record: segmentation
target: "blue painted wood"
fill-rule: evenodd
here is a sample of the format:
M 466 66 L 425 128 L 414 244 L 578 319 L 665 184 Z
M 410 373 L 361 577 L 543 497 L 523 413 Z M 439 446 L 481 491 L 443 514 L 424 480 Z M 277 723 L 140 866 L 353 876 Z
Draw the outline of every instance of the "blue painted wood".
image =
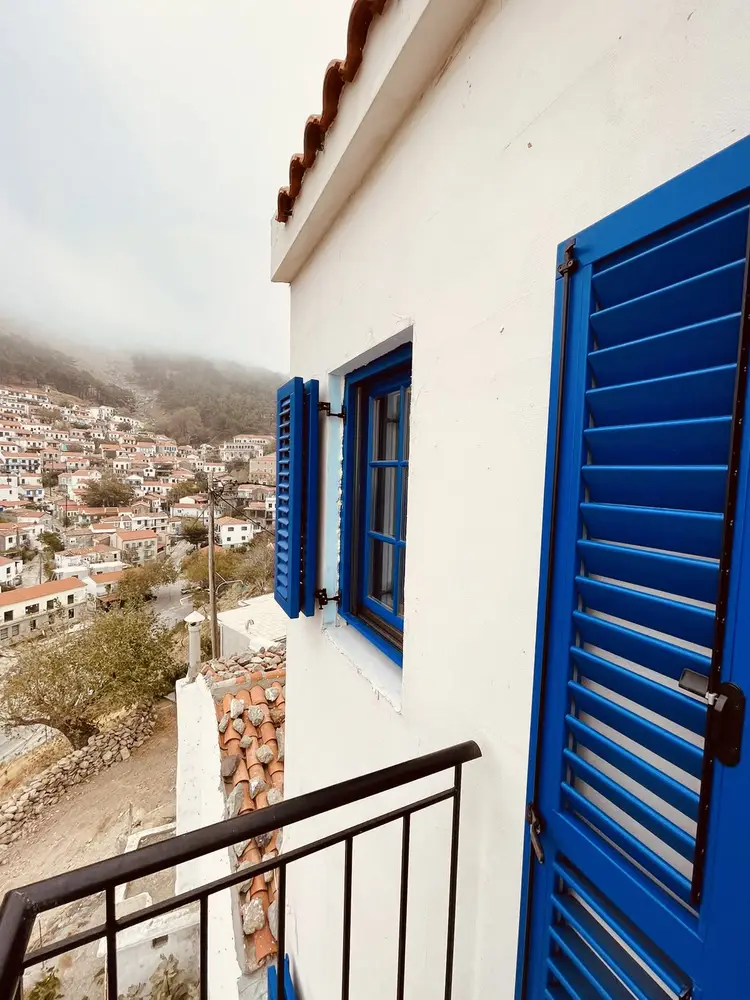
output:
M 602 923 L 609 927 L 636 956 L 648 968 L 675 994 L 682 996 L 689 985 L 689 980 L 664 952 L 654 946 L 639 926 L 609 904 L 592 882 L 563 862 L 559 862 L 554 865 L 556 873 L 594 913 Z
M 578 543 L 578 549 L 588 574 L 592 574 L 635 584 L 714 604 L 717 595 L 719 568 L 716 562 L 694 559 L 613 544 L 581 539 Z
M 713 270 L 745 256 L 748 221 L 748 208 L 743 205 L 700 225 L 612 266 L 604 268 L 596 273 L 593 283 L 594 292 L 600 308 L 610 307 Z
M 724 416 L 731 412 L 735 377 L 735 364 L 730 364 L 663 378 L 650 379 L 609 387 L 591 389 L 587 394 L 587 403 L 597 426 L 627 424 L 635 412 L 642 422 Z
M 699 797 L 696 793 L 627 749 L 584 723 L 571 714 L 566 719 L 569 730 L 577 742 L 648 789 L 691 819 L 697 822 L 698 815 Z
M 568 783 L 562 783 L 561 788 L 562 798 L 568 807 L 634 861 L 644 871 L 684 902 L 688 902 L 690 897 L 690 881 L 680 872 L 644 843 L 640 837 L 616 821 L 606 812 Z
M 702 761 L 702 750 L 694 744 L 687 741 L 638 714 L 571 680 L 568 685 L 571 696 L 577 708 L 630 739 L 640 746 L 650 750 L 694 777 L 700 777 Z
M 582 676 L 677 724 L 701 736 L 705 733 L 707 708 L 705 703 L 623 667 L 617 665 L 578 646 L 572 646 L 571 654 Z
M 701 607 L 625 588 L 578 575 L 576 585 L 586 607 L 710 648 L 714 629 L 714 612 Z
M 721 547 L 722 514 L 646 507 L 584 503 L 581 508 L 584 522 L 590 538 L 665 549 L 680 553 L 718 559 Z
M 291 975 L 289 958 L 287 954 L 284 959 L 284 976 L 285 1000 L 296 1000 L 297 996 Z M 278 1000 L 278 977 L 275 963 L 267 967 L 268 1000 Z
M 319 548 L 320 474 L 320 457 L 319 384 L 318 380 L 308 380 L 304 385 L 304 516 L 302 554 L 302 580 L 301 611 L 307 617 L 313 617 L 316 611 L 317 569 Z
M 290 618 L 298 618 L 300 610 L 300 577 L 302 553 L 304 470 L 304 381 L 297 376 L 277 390 L 277 481 L 274 592 L 275 599 Z
M 653 980 L 645 970 L 604 928 L 585 907 L 570 895 L 559 893 L 554 898 L 553 904 L 561 920 L 573 929 L 581 940 L 593 950 L 632 992 L 638 1000 L 670 1000 L 669 994 Z
M 736 312 L 728 315 L 615 347 L 593 351 L 589 355 L 589 362 L 599 388 L 659 378 L 734 364 L 736 360 L 740 313 Z
M 605 348 L 676 329 L 685 325 L 717 318 L 724 311 L 717 311 L 725 301 L 741 301 L 745 265 L 744 254 L 741 258 L 714 270 L 652 292 L 640 297 L 591 314 L 591 322 L 598 344 Z
M 373 471 L 380 468 L 396 468 L 397 512 L 401 506 L 407 480 L 408 460 L 403 453 L 403 426 L 405 418 L 405 388 L 411 382 L 411 344 L 407 344 L 346 376 L 345 405 L 348 416 L 345 427 L 342 502 L 342 553 L 340 567 L 340 586 L 342 597 L 339 614 L 392 659 L 401 666 L 402 652 L 361 615 L 364 610 L 399 632 L 403 632 L 403 616 L 398 614 L 399 560 L 404 558 L 406 541 L 395 534 L 390 536 L 372 530 Z M 372 445 L 372 400 L 393 391 L 401 392 L 401 403 L 397 458 L 393 460 L 375 459 Z M 392 605 L 388 607 L 371 597 L 368 591 L 371 568 L 371 542 L 375 538 L 393 547 Z M 359 415 L 364 410 L 367 415 L 365 428 L 360 427 Z M 366 396 L 366 407 L 361 405 L 361 393 Z M 360 470 L 357 482 L 356 470 Z
M 693 420 L 668 421 L 605 427 L 593 427 L 583 433 L 594 461 L 604 465 L 682 465 L 686 463 L 714 465 L 724 465 L 728 461 L 731 417 L 727 416 Z
M 723 511 L 727 469 L 726 465 L 716 466 L 621 466 L 586 465 L 581 469 L 581 475 L 589 489 L 589 496 L 594 502 L 644 506 L 651 504 L 662 508 L 696 510 L 718 513 Z
M 580 914 L 560 883 L 560 858 L 605 901 L 606 921 L 639 928 L 641 950 L 663 956 L 655 973 L 678 996 L 691 985 L 702 1000 L 743 995 L 738 960 L 726 971 L 718 937 L 704 914 L 727 913 L 723 929 L 737 940 L 718 881 L 712 882 L 697 916 L 678 900 L 689 900 L 689 879 L 658 854 L 644 832 L 690 861 L 693 840 L 653 803 L 636 794 L 637 785 L 694 821 L 699 798 L 689 780 L 701 777 L 702 748 L 668 730 L 672 724 L 702 734 L 706 706 L 671 688 L 686 667 L 707 674 L 709 657 L 678 642 L 712 646 L 718 557 L 720 553 L 728 442 L 745 264 L 750 176 L 750 140 L 745 140 L 575 237 L 578 267 L 572 278 L 558 482 L 554 574 L 540 585 L 540 610 L 547 586 L 552 588 L 551 619 L 539 625 L 538 652 L 546 627 L 549 637 L 548 678 L 543 709 L 533 731 L 543 732 L 536 806 L 545 823 L 542 839 L 547 865 L 530 862 L 535 876 L 525 881 L 521 897 L 530 904 L 526 1000 L 560 996 L 609 997 L 629 983 L 628 996 L 662 990 L 629 968 L 616 967 L 621 955 L 603 947 L 598 928 Z M 750 805 L 725 800 L 725 786 L 740 778 L 736 770 L 716 775 L 711 822 L 750 822 Z M 706 872 L 726 866 L 730 886 L 731 833 L 724 827 L 724 856 L 712 855 Z M 550 414 L 555 414 L 559 333 L 555 330 Z M 544 539 L 549 539 L 550 482 L 545 487 Z M 668 762 L 692 776 L 679 780 L 669 772 Z M 726 641 L 733 643 L 745 624 L 735 617 L 735 633 Z M 645 634 L 645 629 L 676 638 L 672 641 Z M 646 678 L 627 661 L 654 672 Z M 745 660 L 750 665 L 750 622 Z M 605 774 L 597 759 L 616 769 Z M 558 429 L 551 416 L 550 442 Z
M 574 777 L 602 795 L 642 826 L 653 833 L 666 844 L 689 860 L 693 859 L 695 848 L 695 839 L 675 824 L 668 820 L 622 785 L 599 770 L 581 756 L 571 750 L 565 749 L 562 754 Z

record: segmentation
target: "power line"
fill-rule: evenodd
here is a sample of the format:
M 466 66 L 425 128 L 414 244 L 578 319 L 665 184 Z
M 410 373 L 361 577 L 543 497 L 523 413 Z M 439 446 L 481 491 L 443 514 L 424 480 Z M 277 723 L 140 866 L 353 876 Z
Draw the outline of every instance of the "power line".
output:
M 215 499 L 219 499 L 223 503 L 227 505 L 237 515 L 243 520 L 253 524 L 255 526 L 260 530 L 267 533 L 275 538 L 275 532 L 258 523 L 256 520 L 246 515 L 246 514 L 242 509 L 238 508 L 223 496 L 221 492 L 215 490 Z

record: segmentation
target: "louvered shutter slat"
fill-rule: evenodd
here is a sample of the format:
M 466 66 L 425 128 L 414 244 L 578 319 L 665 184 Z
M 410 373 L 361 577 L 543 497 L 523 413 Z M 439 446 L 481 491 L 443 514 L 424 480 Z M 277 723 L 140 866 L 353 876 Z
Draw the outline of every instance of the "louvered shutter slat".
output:
M 584 502 L 580 507 L 584 523 L 591 538 L 670 550 L 676 552 L 718 559 L 720 554 L 723 517 L 718 513 L 620 505 L 616 504 L 602 505 Z
M 718 562 L 692 559 L 686 557 L 581 539 L 578 543 L 578 550 L 589 574 L 615 579 L 698 600 L 713 603 L 717 596 L 719 567 Z
M 621 466 L 587 465 L 582 470 L 582 477 L 589 489 L 590 498 L 596 502 L 643 506 L 658 497 L 659 506 L 674 509 L 695 509 L 718 513 L 723 510 L 727 466 Z
M 714 613 L 707 609 L 580 576 L 575 580 L 577 590 L 587 607 L 702 646 L 710 646 L 713 637 Z
M 642 252 L 627 255 L 625 260 L 598 269 L 591 280 L 600 308 L 606 308 L 676 284 L 699 274 L 712 271 L 740 258 L 744 259 L 748 220 L 748 208 L 742 206 L 700 225 L 693 227 Z
M 648 719 L 574 681 L 570 681 L 568 687 L 577 708 L 648 750 L 694 777 L 700 777 L 702 766 L 702 749 L 654 723 Z
M 633 1000 L 623 985 L 590 948 L 569 927 L 559 924 L 553 928 L 553 939 L 559 947 L 563 956 L 561 967 L 567 980 L 576 988 L 576 995 L 586 998 L 595 997 L 599 1000 Z M 591 990 L 586 992 L 586 983 Z
M 639 927 L 610 905 L 589 879 L 575 872 L 565 863 L 558 863 L 554 866 L 556 875 L 560 878 L 565 887 L 575 893 L 578 898 L 584 902 L 600 925 L 618 938 L 636 956 L 644 968 L 650 969 L 658 979 L 662 981 L 666 989 L 679 996 L 683 995 L 688 985 L 688 981 L 667 955 L 653 945 Z
M 633 672 L 576 645 L 570 649 L 573 660 L 580 666 L 588 679 L 633 702 L 660 715 L 674 723 L 702 736 L 705 729 L 706 715 L 706 705 L 678 691 Z
M 655 379 L 735 364 L 737 352 L 737 332 L 740 320 L 740 313 L 732 313 L 726 316 L 691 325 L 674 331 L 645 338 L 623 345 L 594 352 L 590 355 L 589 362 L 599 387 Z
M 741 299 L 745 265 L 744 250 L 742 257 L 716 269 L 592 314 L 591 323 L 599 344 L 603 347 L 610 347 L 668 331 L 694 323 L 716 318 L 715 302 L 722 299 L 737 300 Z
M 688 462 L 719 465 L 726 461 L 729 448 L 731 425 L 731 418 L 727 416 L 693 420 L 685 420 L 595 428 L 584 431 L 586 443 L 596 461 L 605 465 L 636 464 L 682 464 Z
M 587 404 L 597 426 L 629 424 L 635 412 L 640 422 L 649 422 L 725 416 L 731 413 L 735 379 L 736 363 L 662 378 L 650 379 L 590 390 L 586 394 Z
M 639 867 L 665 886 L 673 894 L 686 903 L 690 897 L 690 880 L 683 875 L 669 862 L 646 845 L 642 833 L 636 832 L 614 819 L 610 807 L 605 811 L 571 785 L 563 783 L 561 790 L 563 799 L 570 809 L 584 821 L 602 833 L 612 844 L 635 862 Z
M 575 627 L 583 643 L 603 648 L 616 655 L 678 681 L 684 670 L 689 669 L 704 675 L 708 674 L 710 666 L 710 657 L 664 640 L 582 612 L 575 612 L 573 616 Z
M 277 391 L 277 485 L 275 539 L 275 597 L 290 618 L 313 614 L 318 541 L 317 534 L 318 492 L 318 381 L 305 382 L 300 378 L 293 378 Z
M 566 719 L 569 731 L 581 745 L 665 801 L 694 822 L 698 816 L 699 796 L 694 791 L 657 768 L 626 748 L 582 722 L 570 714 Z

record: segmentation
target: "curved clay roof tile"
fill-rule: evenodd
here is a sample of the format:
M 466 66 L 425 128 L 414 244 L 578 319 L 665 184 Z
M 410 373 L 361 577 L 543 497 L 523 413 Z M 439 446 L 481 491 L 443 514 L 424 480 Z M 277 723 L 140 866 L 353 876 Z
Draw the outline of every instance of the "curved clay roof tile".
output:
M 289 185 L 279 190 L 277 201 L 277 222 L 286 223 L 292 215 L 294 203 L 300 192 L 305 173 L 313 166 L 318 153 L 323 147 L 325 136 L 337 116 L 341 95 L 346 84 L 353 82 L 362 63 L 369 30 L 374 17 L 382 14 L 388 0 L 355 0 L 350 11 L 347 34 L 347 52 L 345 60 L 334 60 L 327 67 L 323 83 L 323 104 L 321 116 L 310 116 L 306 123 L 303 138 L 303 153 L 291 157 L 289 172 Z

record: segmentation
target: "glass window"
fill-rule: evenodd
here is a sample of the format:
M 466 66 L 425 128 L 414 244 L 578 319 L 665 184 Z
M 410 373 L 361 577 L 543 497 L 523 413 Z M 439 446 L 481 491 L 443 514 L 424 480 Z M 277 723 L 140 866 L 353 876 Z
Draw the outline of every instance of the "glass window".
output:
M 359 627 L 396 661 L 400 663 L 403 636 L 407 490 L 409 455 L 409 414 L 411 394 L 411 346 L 407 345 L 351 375 L 346 382 L 346 413 L 352 415 L 345 426 L 344 511 L 344 533 L 346 548 L 342 562 L 343 570 L 341 614 Z

